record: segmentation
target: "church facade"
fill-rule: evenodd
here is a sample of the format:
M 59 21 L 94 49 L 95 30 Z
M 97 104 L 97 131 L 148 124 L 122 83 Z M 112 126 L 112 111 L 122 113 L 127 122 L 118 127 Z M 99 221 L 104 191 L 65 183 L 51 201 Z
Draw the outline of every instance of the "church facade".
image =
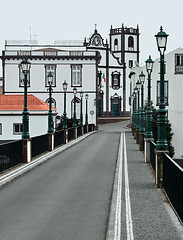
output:
M 138 66 L 139 60 L 139 27 L 135 28 L 130 27 L 126 27 L 122 24 L 122 28 L 115 28 L 111 27 L 109 35 L 109 39 L 104 40 L 96 28 L 92 36 L 88 40 L 84 39 L 84 45 L 87 51 L 99 51 L 101 56 L 101 60 L 98 66 L 98 107 L 98 117 L 115 117 L 130 116 L 130 103 L 129 105 L 130 97 L 130 80 L 128 77 L 130 73 L 131 67 Z

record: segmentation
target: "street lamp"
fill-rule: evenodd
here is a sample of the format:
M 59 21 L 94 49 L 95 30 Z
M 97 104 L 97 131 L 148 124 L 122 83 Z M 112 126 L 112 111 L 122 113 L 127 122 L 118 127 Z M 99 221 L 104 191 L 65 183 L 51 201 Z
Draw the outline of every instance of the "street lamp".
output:
M 81 100 L 80 111 L 80 126 L 84 125 L 83 124 L 83 114 L 82 110 L 83 100 L 83 93 L 81 90 L 80 95 Z
M 132 131 L 134 135 L 135 125 L 135 92 L 134 90 L 131 96 L 132 102 Z
M 148 74 L 148 98 L 146 114 L 146 125 L 145 138 L 147 139 L 151 139 L 153 138 L 152 127 L 152 115 L 151 98 L 151 75 L 153 68 L 154 61 L 151 58 L 151 56 L 148 57 L 150 58 L 145 61 L 146 65 L 146 69 Z
M 156 150 L 168 150 L 167 137 L 167 111 L 165 106 L 164 89 L 164 80 L 165 68 L 164 53 L 166 49 L 168 35 L 164 32 L 162 26 L 160 28 L 160 33 L 159 31 L 157 35 L 155 35 L 157 42 L 158 50 L 160 53 L 160 102 L 158 111 L 157 124 L 157 139 Z
M 139 131 L 140 125 L 140 89 L 141 83 L 139 80 L 136 82 L 137 92 L 137 115 L 136 113 L 137 119 L 137 123 L 136 127 L 137 131 Z
M 48 133 L 53 133 L 53 121 L 52 106 L 52 95 L 51 97 L 52 90 L 53 76 L 51 71 L 50 71 L 47 76 L 49 87 L 49 105 L 48 120 Z
M 144 104 L 143 106 L 144 100 L 144 87 L 145 75 L 143 74 L 143 70 L 139 76 L 139 78 L 141 85 L 141 111 L 140 116 L 141 114 L 140 121 L 140 127 L 139 131 L 140 133 L 144 133 L 145 129 L 144 124 Z
M 67 87 L 68 85 L 66 81 L 63 81 L 65 82 L 61 85 L 63 85 L 64 95 L 64 106 L 63 121 L 63 129 L 67 129 L 67 120 L 66 105 L 66 95 Z
M 73 120 L 73 127 L 77 127 L 76 120 L 76 99 L 77 89 L 75 86 L 73 90 L 74 96 L 74 107 Z
M 20 64 L 20 66 L 21 70 L 24 75 L 24 108 L 22 113 L 23 117 L 22 118 L 23 124 L 23 128 L 22 139 L 28 139 L 30 138 L 29 131 L 29 113 L 27 107 L 27 76 L 30 70 L 30 65 L 32 65 L 28 61 L 24 59 Z
M 86 110 L 85 121 L 85 125 L 88 125 L 88 99 L 89 95 L 87 94 L 85 95 L 86 105 Z
M 138 90 L 137 86 L 135 86 L 134 91 L 134 123 L 135 131 L 137 128 L 137 96 Z

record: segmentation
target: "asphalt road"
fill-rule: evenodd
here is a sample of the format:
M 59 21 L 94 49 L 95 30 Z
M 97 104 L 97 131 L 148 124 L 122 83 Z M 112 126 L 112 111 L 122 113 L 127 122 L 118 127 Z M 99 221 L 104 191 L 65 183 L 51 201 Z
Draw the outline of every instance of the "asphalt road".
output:
M 111 125 L 110 129 L 104 126 L 102 131 L 96 133 L 62 153 L 58 154 L 47 162 L 34 169 L 6 186 L 0 190 L 0 240 L 57 240 L 61 239 L 68 240 L 102 240 L 105 236 L 109 211 L 110 201 L 117 155 L 121 129 L 115 125 Z

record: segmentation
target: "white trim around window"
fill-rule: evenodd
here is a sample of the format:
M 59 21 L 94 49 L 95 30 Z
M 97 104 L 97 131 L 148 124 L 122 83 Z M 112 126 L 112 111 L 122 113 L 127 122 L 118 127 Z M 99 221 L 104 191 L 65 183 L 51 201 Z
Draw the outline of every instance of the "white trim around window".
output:
M 13 134 L 16 135 L 21 135 L 23 132 L 23 124 L 21 123 L 13 123 Z
M 71 65 L 71 86 L 74 87 L 82 87 L 82 65 Z

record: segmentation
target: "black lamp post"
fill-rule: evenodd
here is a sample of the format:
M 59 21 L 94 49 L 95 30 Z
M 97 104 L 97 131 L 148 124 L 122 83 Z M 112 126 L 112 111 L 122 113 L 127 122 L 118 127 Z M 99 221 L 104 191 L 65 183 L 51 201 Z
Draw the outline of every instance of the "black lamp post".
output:
M 137 123 L 136 128 L 138 132 L 140 128 L 140 90 L 141 82 L 138 80 L 136 84 L 137 90 L 137 115 L 136 113 L 137 119 Z
M 49 87 L 49 105 L 48 120 L 48 133 L 53 133 L 53 121 L 52 106 L 52 95 L 51 97 L 52 91 L 53 76 L 51 72 L 52 71 L 50 71 L 47 76 Z
M 164 53 L 166 49 L 168 35 L 164 32 L 162 26 L 160 28 L 160 32 L 157 33 L 157 35 L 155 35 L 157 42 L 158 50 L 160 53 L 160 100 L 158 112 L 157 123 L 157 139 L 156 150 L 168 150 L 167 137 L 167 111 L 165 106 L 164 87 L 164 80 L 165 68 Z
M 77 89 L 75 86 L 73 90 L 74 96 L 74 107 L 73 120 L 73 127 L 77 127 L 76 120 L 76 99 Z
M 85 121 L 85 125 L 88 125 L 88 99 L 89 95 L 87 94 L 85 95 L 86 105 L 86 110 Z
M 65 82 L 61 85 L 63 85 L 64 95 L 64 105 L 63 120 L 63 129 L 67 129 L 67 120 L 66 105 L 66 95 L 67 87 L 68 85 L 66 81 L 63 81 Z
M 151 98 L 151 74 L 153 69 L 153 65 L 154 63 L 152 59 L 151 60 L 151 56 L 149 56 L 149 60 L 148 58 L 145 63 L 146 63 L 146 68 L 148 75 L 148 98 L 146 114 L 146 127 L 145 138 L 150 139 L 154 138 L 153 137 L 152 128 L 152 115 Z
M 144 133 L 145 132 L 144 121 L 145 123 L 144 114 L 145 116 L 144 111 L 144 86 L 145 76 L 142 71 L 140 75 L 139 74 L 139 78 L 141 85 L 141 111 L 140 116 L 141 114 L 140 121 L 140 127 L 139 131 L 140 133 Z
M 27 76 L 30 70 L 30 64 L 27 60 L 23 60 L 20 64 L 21 70 L 24 75 L 24 108 L 22 113 L 23 117 L 22 118 L 23 124 L 23 128 L 22 139 L 28 139 L 30 138 L 29 131 L 29 113 L 27 107 Z
M 135 86 L 134 91 L 134 123 L 135 131 L 137 128 L 137 96 L 138 90 L 137 86 Z
M 81 90 L 80 95 L 81 100 L 80 111 L 80 126 L 84 125 L 83 124 L 83 114 L 82 109 L 83 105 L 82 107 L 83 103 L 83 93 Z

